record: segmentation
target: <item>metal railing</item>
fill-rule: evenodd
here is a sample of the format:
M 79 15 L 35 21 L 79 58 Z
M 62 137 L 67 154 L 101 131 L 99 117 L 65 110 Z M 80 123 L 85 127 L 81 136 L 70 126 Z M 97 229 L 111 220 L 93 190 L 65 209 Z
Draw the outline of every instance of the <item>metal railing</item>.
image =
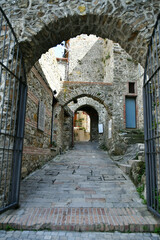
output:
M 148 49 L 145 69 L 144 76 L 144 85 L 143 89 L 144 105 L 144 113 L 145 135 L 145 150 L 146 172 L 146 181 L 147 199 L 147 203 L 148 209 L 152 211 L 156 215 L 160 217 L 160 15 L 159 13 L 157 21 L 154 28 L 150 43 Z
M 11 207 L 17 206 L 19 201 L 19 193 L 21 169 L 21 163 L 23 144 L 24 129 L 25 113 L 27 92 L 26 77 L 24 63 L 21 51 L 16 36 L 12 27 L 9 21 L 1 7 L 0 8 L 0 212 L 1 212 Z

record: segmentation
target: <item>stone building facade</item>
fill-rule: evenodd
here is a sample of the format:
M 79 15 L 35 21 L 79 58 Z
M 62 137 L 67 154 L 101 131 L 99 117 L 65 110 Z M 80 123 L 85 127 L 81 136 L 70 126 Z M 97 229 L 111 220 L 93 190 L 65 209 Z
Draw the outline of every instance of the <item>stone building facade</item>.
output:
M 127 128 L 126 117 L 127 110 L 126 105 L 127 100 L 133 100 L 135 105 L 135 125 L 133 129 L 143 130 L 143 114 L 142 95 L 143 73 L 143 68 L 136 62 L 117 44 L 107 39 L 104 40 L 93 35 L 87 36 L 85 34 L 69 40 L 68 57 L 68 81 L 63 81 L 62 88 L 57 97 L 63 106 L 69 106 L 74 113 L 76 111 L 76 107 L 79 108 L 84 105 L 83 100 L 85 105 L 96 108 L 99 106 L 103 106 L 97 111 L 99 118 L 98 124 L 103 124 L 104 128 L 103 133 L 98 134 L 99 145 L 104 146 L 112 152 L 117 153 L 116 148 L 121 149 L 121 144 L 124 148 L 124 139 L 122 136 L 121 131 L 126 131 Z M 134 89 L 129 89 L 131 85 Z M 79 102 L 75 105 L 75 100 Z M 61 65 L 60 61 L 57 65 Z

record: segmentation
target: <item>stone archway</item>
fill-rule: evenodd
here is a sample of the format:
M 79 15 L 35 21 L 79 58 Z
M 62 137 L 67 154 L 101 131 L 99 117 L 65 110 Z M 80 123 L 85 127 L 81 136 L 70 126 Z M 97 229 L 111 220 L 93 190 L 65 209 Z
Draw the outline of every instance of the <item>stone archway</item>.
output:
M 90 119 L 90 141 L 98 141 L 98 125 L 99 117 L 98 112 L 95 110 L 96 109 L 88 105 L 82 105 L 84 106 L 80 106 L 76 111 L 76 112 L 81 111 L 85 112 L 89 115 Z
M 104 133 L 98 134 L 98 138 L 99 146 L 105 146 L 107 144 L 108 138 L 108 122 L 110 118 L 110 117 L 107 110 L 105 106 L 92 98 L 88 97 L 84 96 L 86 97 L 78 98 L 78 99 L 77 103 L 72 103 L 72 102 L 67 105 L 74 113 L 80 109 L 81 109 L 86 106 L 87 106 L 95 110 L 98 114 L 98 123 L 103 124 L 104 129 Z
M 14 29 L 20 42 L 26 62 L 27 70 L 28 71 L 40 57 L 42 53 L 44 53 L 51 47 L 56 45 L 62 41 L 78 35 L 82 33 L 90 34 L 94 34 L 103 38 L 108 38 L 118 43 L 138 62 L 144 66 L 148 43 L 151 35 L 152 31 L 160 6 L 159 0 L 152 2 L 148 0 L 144 2 L 126 1 L 115 1 L 117 0 L 109 1 L 78 1 L 78 3 L 73 1 L 48 1 L 47 3 L 25 0 L 27 1 L 16 1 L 12 2 L 12 6 L 8 2 L 3 3 L 2 6 L 4 10 L 9 16 Z M 9 12 L 10 7 L 13 11 Z
M 112 95 L 112 85 L 111 83 L 95 84 L 97 83 L 89 84 L 84 82 L 80 84 L 79 82 L 64 82 L 63 87 L 63 88 L 60 92 L 57 97 L 58 100 L 62 106 L 66 106 L 68 104 L 73 100 L 85 97 L 91 98 L 99 103 L 104 105 L 104 106 L 107 110 L 109 115 L 111 116 L 112 114 L 112 110 L 111 112 L 112 106 L 112 100 L 113 102 Z
M 10 15 L 10 19 L 17 34 L 24 55 L 28 72 L 41 55 L 43 53 L 56 44 L 82 33 L 95 34 L 103 38 L 108 38 L 117 42 L 138 62 L 144 65 L 148 42 L 149 41 L 156 16 L 159 10 L 160 4 L 158 0 L 151 4 L 149 0 L 142 4 L 127 1 L 126 3 L 119 2 L 118 4 L 116 0 L 112 2 L 108 1 L 99 3 L 100 2 L 79 2 L 78 6 L 75 2 L 51 1 L 44 5 L 33 3 L 28 1 L 24 2 L 23 1 L 13 2 L 12 9 Z M 6 12 L 9 12 L 10 7 L 9 3 L 3 3 L 2 6 Z M 99 94 L 92 89 L 93 94 L 97 100 L 101 98 L 98 97 Z M 79 96 L 83 96 L 87 92 L 83 89 Z M 105 92 L 102 103 L 103 101 L 104 105 L 107 99 Z M 90 92 L 87 96 L 93 96 Z M 66 97 L 64 94 L 64 100 Z

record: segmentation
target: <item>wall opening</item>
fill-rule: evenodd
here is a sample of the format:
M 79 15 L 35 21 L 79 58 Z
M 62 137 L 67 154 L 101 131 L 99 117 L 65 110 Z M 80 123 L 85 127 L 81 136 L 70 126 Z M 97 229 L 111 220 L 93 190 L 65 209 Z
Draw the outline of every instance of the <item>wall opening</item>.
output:
M 126 128 L 136 128 L 136 98 L 134 97 L 126 97 L 126 101 L 125 99 L 126 103 L 125 102 L 126 109 Z
M 80 107 L 75 111 L 74 120 L 74 125 L 73 123 L 74 129 L 74 133 L 78 129 L 83 131 L 81 138 L 77 140 L 76 136 L 74 139 L 74 141 L 83 141 L 84 138 L 84 141 L 97 141 L 99 140 L 98 127 L 98 123 L 99 119 L 98 112 L 92 107 L 88 105 L 85 105 Z
M 91 124 L 90 126 L 91 120 L 90 122 L 90 117 L 86 112 L 82 111 L 77 111 L 74 115 L 74 140 L 75 142 L 84 141 L 89 141 L 90 139 L 90 128 Z
M 133 82 L 129 82 L 129 93 L 135 93 L 135 83 Z

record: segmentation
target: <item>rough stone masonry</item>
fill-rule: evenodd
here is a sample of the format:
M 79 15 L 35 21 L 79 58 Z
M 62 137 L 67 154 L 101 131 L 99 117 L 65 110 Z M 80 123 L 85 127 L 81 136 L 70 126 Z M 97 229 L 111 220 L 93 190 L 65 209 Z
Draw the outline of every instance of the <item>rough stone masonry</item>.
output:
M 148 44 L 156 18 L 159 12 L 160 4 L 159 0 L 149 1 L 151 0 L 136 1 L 126 0 L 114 1 L 108 0 L 85 0 L 76 1 L 66 0 L 48 0 L 45 2 L 42 0 L 37 1 L 33 0 L 8 1 L 2 0 L 1 5 L 9 18 L 17 35 L 17 37 L 21 44 L 25 59 L 28 71 L 40 57 L 42 53 L 44 53 L 51 47 L 56 45 L 64 40 L 67 40 L 82 33 L 94 34 L 103 38 L 108 38 L 118 43 L 138 62 L 144 66 L 146 53 Z

